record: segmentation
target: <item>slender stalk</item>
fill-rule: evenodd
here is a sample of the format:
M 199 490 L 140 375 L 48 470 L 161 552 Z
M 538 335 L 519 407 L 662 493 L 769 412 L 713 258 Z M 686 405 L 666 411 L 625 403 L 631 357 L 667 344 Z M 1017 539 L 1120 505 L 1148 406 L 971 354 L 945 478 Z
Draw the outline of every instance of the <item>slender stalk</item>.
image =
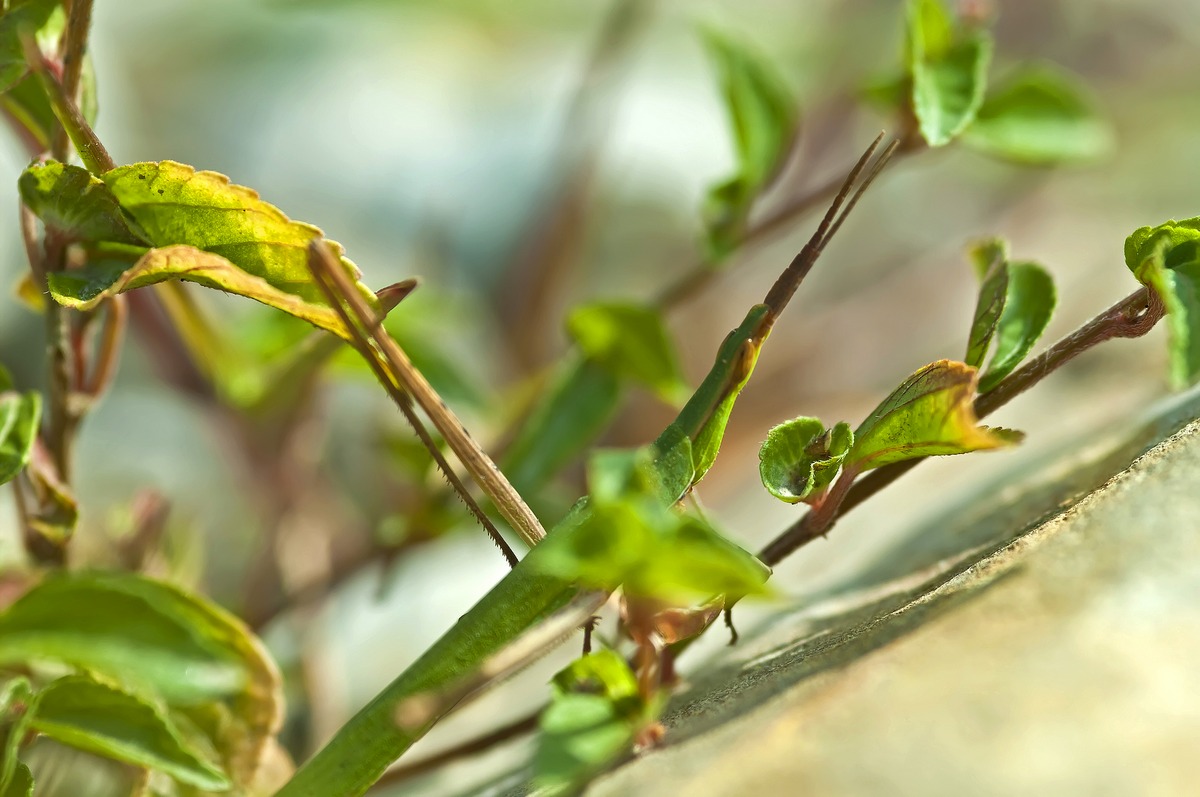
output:
M 423 410 L 476 482 L 527 544 L 532 547 L 545 537 L 545 532 L 536 516 L 491 459 L 473 439 L 462 424 L 387 332 L 349 280 L 323 240 L 314 240 L 310 246 L 310 265 L 315 272 L 319 271 L 337 286 L 337 292 L 378 347 L 388 367 L 389 381 L 394 380 Z
M 75 97 L 68 93 L 64 84 L 57 79 L 33 38 L 27 35 L 21 39 L 24 53 L 30 67 L 41 83 L 49 98 L 52 110 L 70 141 L 74 146 L 86 168 L 94 174 L 100 174 L 115 168 L 115 163 L 80 111 Z M 58 160 L 65 160 L 67 154 L 64 147 L 61 151 L 57 148 L 51 152 Z M 89 14 L 91 2 L 77 2 L 76 5 L 85 5 Z M 80 29 L 69 21 L 67 31 Z M 86 33 L 86 26 L 81 29 Z
M 86 51 L 88 34 L 92 16 L 93 0 L 66 0 L 64 4 L 67 15 L 66 28 L 60 41 L 60 58 L 62 65 L 62 82 L 63 95 L 77 103 Z M 69 142 L 67 129 L 65 125 L 54 136 L 52 150 L 61 161 L 65 156 Z
M 424 446 L 433 458 L 444 477 L 499 549 L 511 568 L 516 566 L 518 560 L 515 554 L 450 466 L 415 412 L 409 395 L 394 389 L 394 382 L 371 348 L 367 339 L 353 322 L 339 296 L 341 286 L 335 287 L 330 278 L 330 272 L 341 272 L 336 263 L 331 265 L 314 252 L 321 252 L 331 259 L 324 241 L 316 241 L 310 251 L 310 268 L 317 284 L 346 327 L 356 337 L 355 346 L 398 406 Z
M 1030 388 L 1080 354 L 1110 339 L 1139 337 L 1150 331 L 1164 315 L 1165 309 L 1158 295 L 1150 289 L 1143 287 L 1098 315 L 1080 328 L 1061 339 L 1000 382 L 991 390 L 978 396 L 974 404 L 975 414 L 982 419 Z M 840 517 L 904 475 L 923 460 L 916 459 L 887 466 L 871 472 L 854 483 L 830 512 L 810 511 L 761 550 L 758 557 L 769 566 L 774 566 L 803 546 L 826 534 Z

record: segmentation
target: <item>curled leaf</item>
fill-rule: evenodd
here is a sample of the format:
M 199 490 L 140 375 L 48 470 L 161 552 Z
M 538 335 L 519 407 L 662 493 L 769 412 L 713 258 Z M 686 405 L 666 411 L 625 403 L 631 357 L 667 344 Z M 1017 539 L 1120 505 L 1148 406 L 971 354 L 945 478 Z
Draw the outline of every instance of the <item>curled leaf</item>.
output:
M 912 86 L 913 110 L 917 118 L 921 134 L 931 147 L 943 146 L 955 138 L 972 122 L 983 102 L 993 46 L 992 38 L 986 31 L 975 29 L 959 29 L 941 0 L 908 0 L 907 45 Z
M 854 443 L 844 462 L 844 467 L 862 471 L 901 461 L 928 456 L 957 454 L 1006 446 L 1017 441 L 1017 433 L 1006 431 L 1002 433 L 978 425 L 972 404 L 975 397 L 978 377 L 977 369 L 960 362 L 942 360 L 926 366 L 910 376 L 875 409 L 854 433 Z
M 823 492 L 837 474 L 854 441 L 853 433 L 847 424 L 839 423 L 827 430 L 817 418 L 799 417 L 772 428 L 760 449 L 760 479 L 771 494 L 788 503 L 796 503 Z
M 970 249 L 969 256 L 981 281 L 979 292 L 964 362 L 973 367 L 981 367 L 989 349 L 1005 304 L 1008 285 L 1007 248 L 1004 242 L 998 238 L 977 243 Z
M 141 287 L 171 280 L 182 280 L 244 296 L 280 310 L 348 339 L 350 335 L 336 312 L 326 304 L 307 300 L 298 295 L 281 290 L 266 280 L 242 269 L 222 256 L 190 246 L 179 245 L 149 250 L 131 266 L 117 260 L 95 260 L 82 268 L 48 274 L 49 287 L 53 298 L 64 306 L 85 310 L 91 309 L 111 296 Z
M 1162 300 L 1167 311 L 1167 326 L 1169 335 L 1170 373 L 1172 384 L 1179 388 L 1195 383 L 1200 377 L 1200 217 L 1177 221 L 1171 220 L 1159 226 L 1139 228 L 1127 238 L 1125 245 L 1125 262 L 1139 281 L 1153 289 Z
M 996 347 L 988 366 L 980 379 L 979 390 L 985 392 L 992 389 L 1024 360 L 1043 333 L 1051 318 L 1056 302 L 1056 294 L 1053 279 L 1045 269 L 1033 262 L 1006 264 L 1008 274 L 1005 303 L 996 327 Z
M 141 697 L 88 676 L 67 676 L 51 683 L 37 695 L 30 727 L 39 733 L 76 748 L 137 766 L 162 771 L 182 783 L 210 791 L 225 791 L 232 785 L 228 777 L 187 742 L 164 711 Z

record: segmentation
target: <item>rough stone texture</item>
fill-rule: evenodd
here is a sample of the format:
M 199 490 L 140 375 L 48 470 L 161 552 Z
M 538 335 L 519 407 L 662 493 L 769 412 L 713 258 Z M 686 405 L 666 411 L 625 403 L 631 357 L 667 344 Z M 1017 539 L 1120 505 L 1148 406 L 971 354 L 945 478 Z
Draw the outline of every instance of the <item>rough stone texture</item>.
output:
M 669 744 L 604 776 L 586 791 L 592 797 L 670 794 L 709 795 L 1188 795 L 1200 793 L 1200 486 L 1200 421 L 1200 397 L 1191 396 L 1169 405 L 1119 445 L 1108 444 L 1027 474 L 1024 493 L 1009 487 L 987 502 L 969 502 L 904 539 L 846 582 L 788 607 L 776 607 L 743 630 L 743 644 L 720 652 L 699 669 L 668 714 Z M 527 778 L 528 740 L 496 750 L 460 769 L 410 783 L 411 792 L 505 793 Z

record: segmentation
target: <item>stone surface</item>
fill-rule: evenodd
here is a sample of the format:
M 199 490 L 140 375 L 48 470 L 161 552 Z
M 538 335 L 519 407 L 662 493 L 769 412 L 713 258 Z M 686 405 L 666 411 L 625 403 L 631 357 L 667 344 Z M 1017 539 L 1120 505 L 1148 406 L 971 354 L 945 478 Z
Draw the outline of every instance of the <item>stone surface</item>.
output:
M 987 501 L 971 501 L 911 534 L 843 583 L 761 616 L 743 628 L 743 641 L 698 666 L 668 713 L 669 741 L 665 747 L 612 771 L 587 789 L 592 797 L 678 793 L 696 797 L 727 795 L 1191 795 L 1200 790 L 1200 449 L 1200 397 L 1178 398 L 1117 445 L 1110 441 L 1025 475 L 1023 492 L 1010 485 Z M 480 760 L 409 783 L 410 793 L 504 793 L 523 783 L 530 746 L 525 739 L 493 751 Z

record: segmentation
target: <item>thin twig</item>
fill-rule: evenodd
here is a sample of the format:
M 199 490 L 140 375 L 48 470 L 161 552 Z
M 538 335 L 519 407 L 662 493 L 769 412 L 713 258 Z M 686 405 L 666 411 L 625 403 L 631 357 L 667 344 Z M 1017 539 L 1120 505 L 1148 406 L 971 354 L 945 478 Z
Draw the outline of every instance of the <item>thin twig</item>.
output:
M 330 266 L 319 253 L 328 254 L 328 248 L 324 241 L 317 241 L 310 249 L 309 266 L 316 283 L 354 338 L 354 345 L 401 411 L 421 442 L 433 458 L 441 473 L 499 549 L 511 568 L 516 566 L 518 560 L 511 548 L 450 466 L 416 414 L 409 395 L 397 389 L 394 381 L 380 362 L 365 335 L 351 319 L 341 301 L 342 286 L 335 286 L 330 278 L 331 273 L 340 271 L 336 263 Z
M 338 263 L 323 240 L 315 240 L 310 245 L 310 265 L 323 272 L 337 288 L 337 292 L 375 343 L 387 364 L 389 376 L 412 397 L 426 414 L 477 483 L 515 530 L 531 548 L 546 536 L 540 522 L 516 490 L 448 407 L 391 336 L 387 333 Z
M 64 3 L 67 13 L 67 21 L 66 28 L 60 40 L 60 59 L 62 66 L 62 77 L 61 81 L 64 95 L 78 105 L 82 71 L 85 60 L 88 35 L 92 16 L 93 0 L 70 0 Z M 65 160 L 69 142 L 67 130 L 64 126 L 58 130 L 53 139 L 52 151 L 58 160 Z
M 79 155 L 86 168 L 94 174 L 101 174 L 115 168 L 115 163 L 79 109 L 76 99 L 68 94 L 64 86 L 55 76 L 44 56 L 31 36 L 23 36 L 21 40 L 25 56 L 32 70 L 39 80 L 47 94 L 53 111 Z M 53 152 L 61 161 L 67 156 L 65 152 Z M 72 26 L 68 22 L 68 31 Z

